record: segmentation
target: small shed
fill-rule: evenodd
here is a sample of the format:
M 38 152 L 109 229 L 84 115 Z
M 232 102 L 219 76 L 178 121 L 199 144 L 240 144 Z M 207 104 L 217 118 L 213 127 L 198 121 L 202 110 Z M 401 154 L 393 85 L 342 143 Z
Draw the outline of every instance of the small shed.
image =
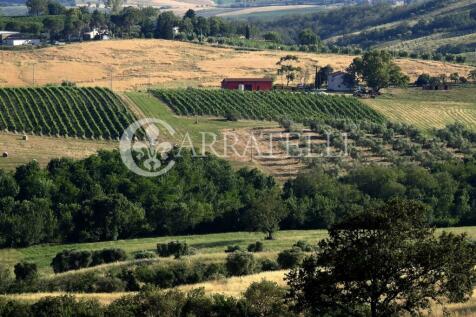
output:
M 273 78 L 227 78 L 222 81 L 221 86 L 223 89 L 236 90 L 241 89 L 239 90 L 256 91 L 270 91 L 273 87 Z

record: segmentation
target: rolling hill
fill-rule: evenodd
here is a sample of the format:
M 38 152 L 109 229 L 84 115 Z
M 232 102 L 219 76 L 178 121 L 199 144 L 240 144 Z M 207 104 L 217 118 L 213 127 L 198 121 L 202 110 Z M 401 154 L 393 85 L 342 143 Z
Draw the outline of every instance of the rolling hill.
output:
M 65 80 L 74 82 L 81 86 L 95 86 L 106 87 L 121 91 L 139 89 L 159 85 L 166 88 L 197 86 L 206 87 L 218 87 L 224 77 L 253 77 L 276 76 L 277 67 L 276 63 L 280 57 L 290 53 L 279 51 L 246 51 L 174 41 L 160 40 L 138 40 L 138 39 L 81 43 L 28 51 L 5 51 L 3 57 L 2 72 L 0 72 L 0 87 L 29 86 L 33 84 L 33 69 L 35 64 L 35 84 L 60 83 Z M 465 76 L 472 68 L 466 65 L 410 59 L 397 59 L 398 66 L 413 79 L 423 72 L 435 75 L 457 72 Z M 293 52 L 298 57 L 309 82 L 314 81 L 315 66 L 329 64 L 336 70 L 344 70 L 355 56 L 349 55 L 324 54 Z M 276 81 L 280 84 L 280 77 Z
M 393 6 L 387 3 L 380 3 L 376 5 L 349 5 L 339 8 L 311 14 L 290 15 L 272 19 L 258 19 L 248 18 L 262 31 L 276 31 L 281 33 L 287 42 L 298 42 L 298 33 L 305 28 L 310 28 L 327 44 L 342 46 L 359 46 L 365 49 L 374 48 L 383 48 L 421 53 L 437 51 L 444 53 L 453 53 L 474 52 L 476 41 L 474 37 L 476 32 L 476 21 L 475 16 L 476 4 L 470 0 L 438 0 L 434 1 L 415 1 L 408 5 L 402 6 Z

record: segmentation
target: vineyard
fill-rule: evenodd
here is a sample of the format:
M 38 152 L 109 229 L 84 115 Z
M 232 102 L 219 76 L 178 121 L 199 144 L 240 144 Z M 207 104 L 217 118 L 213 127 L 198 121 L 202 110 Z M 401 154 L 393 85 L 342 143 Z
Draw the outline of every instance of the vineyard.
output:
M 384 117 L 354 98 L 343 96 L 318 95 L 311 93 L 299 93 L 278 91 L 264 92 L 246 92 L 235 90 L 172 89 L 153 90 L 153 94 L 164 102 L 175 112 L 180 115 L 200 115 L 223 116 L 231 113 L 243 119 L 264 120 L 270 120 L 291 119 L 298 122 L 303 122 L 310 119 L 324 120 L 329 119 L 349 119 L 355 121 L 368 121 L 381 123 L 385 121 Z
M 115 139 L 120 137 L 127 126 L 134 121 L 134 117 L 120 98 L 111 91 L 104 88 L 84 88 L 51 86 L 38 88 L 0 88 L 0 130 L 38 135 L 59 136 L 66 136 L 101 139 Z

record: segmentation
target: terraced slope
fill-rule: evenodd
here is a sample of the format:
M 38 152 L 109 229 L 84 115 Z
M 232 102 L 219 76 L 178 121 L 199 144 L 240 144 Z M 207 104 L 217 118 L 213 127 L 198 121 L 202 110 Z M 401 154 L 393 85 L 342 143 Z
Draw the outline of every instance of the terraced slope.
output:
M 337 96 L 319 95 L 311 93 L 298 93 L 277 91 L 263 92 L 246 92 L 226 90 L 175 89 L 160 89 L 153 91 L 153 94 L 164 102 L 176 113 L 180 115 L 201 115 L 224 116 L 231 113 L 243 119 L 270 120 L 291 119 L 298 122 L 302 122 L 312 119 L 345 119 L 355 121 L 369 121 L 379 123 L 385 122 L 384 117 L 354 98 L 343 96 Z
M 70 136 L 94 139 L 116 139 L 120 137 L 127 126 L 134 121 L 134 116 L 119 97 L 110 90 L 103 88 L 50 87 L 42 87 L 40 88 L 6 88 L 0 89 L 0 130 L 11 132 L 18 132 L 38 135 L 61 136 Z

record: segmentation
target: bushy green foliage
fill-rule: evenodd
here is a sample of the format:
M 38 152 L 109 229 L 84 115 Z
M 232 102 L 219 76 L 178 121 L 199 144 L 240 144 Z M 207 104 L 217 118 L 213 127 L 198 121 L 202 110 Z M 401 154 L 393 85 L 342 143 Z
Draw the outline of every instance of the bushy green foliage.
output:
M 301 249 L 304 252 L 312 252 L 314 249 L 308 242 L 303 240 L 300 240 L 293 244 L 293 247 Z
M 266 176 L 255 170 L 243 170 L 236 171 L 225 161 L 211 156 L 206 158 L 196 158 L 186 151 L 170 153 L 170 159 L 174 159 L 175 165 L 171 171 L 160 178 L 142 178 L 132 173 L 123 163 L 118 152 L 101 151 L 97 154 L 83 160 L 55 159 L 51 161 L 46 169 L 42 169 L 36 161 L 18 167 L 15 173 L 0 171 L 0 231 L 0 246 L 16 247 L 51 242 L 86 242 L 121 239 L 140 236 L 192 233 L 197 225 L 203 225 L 202 231 L 214 231 L 218 226 L 222 230 L 234 230 L 247 228 L 247 224 L 239 221 L 236 214 L 244 215 L 251 207 L 250 198 L 277 186 L 272 177 Z
M 168 257 L 173 255 L 175 258 L 179 258 L 186 255 L 190 255 L 191 254 L 191 250 L 186 242 L 174 241 L 170 241 L 172 242 L 157 244 L 157 251 L 160 257 Z
M 336 311 L 342 311 L 342 315 L 365 316 L 395 316 L 407 313 L 418 315 L 429 308 L 435 300 L 443 304 L 469 300 L 473 290 L 473 282 L 476 277 L 476 250 L 465 234 L 457 235 L 450 233 L 444 233 L 437 237 L 435 229 L 430 226 L 428 211 L 423 204 L 413 200 L 392 199 L 388 203 L 350 215 L 330 228 L 328 238 L 319 242 L 319 253 L 307 258 L 302 266 L 291 271 L 287 277 L 290 288 L 290 299 L 295 305 L 296 310 L 312 315 L 332 314 Z
M 279 269 L 279 264 L 275 261 L 274 260 L 265 258 L 260 261 L 261 269 L 261 271 L 274 271 Z
M 299 265 L 300 265 L 304 258 L 304 254 L 302 250 L 301 249 L 297 247 L 293 247 L 292 249 L 289 249 L 281 251 L 278 255 L 277 261 L 279 265 L 282 269 L 288 269 L 293 268 Z
M 75 317 L 79 316 L 90 317 L 103 317 L 103 311 L 98 301 L 92 300 L 76 300 L 73 296 L 65 295 L 66 296 L 52 297 L 46 297 L 40 300 L 31 306 L 31 310 L 35 317 Z
M 154 252 L 146 250 L 141 251 L 137 252 L 134 255 L 134 259 L 151 259 L 156 257 L 154 256 L 156 256 Z
M 92 266 L 126 260 L 127 256 L 124 250 L 115 248 L 117 249 L 106 249 L 93 251 L 81 250 L 65 250 L 59 253 L 52 259 L 51 265 L 55 273 L 59 273 L 71 270 L 75 270 Z
M 235 276 L 239 276 L 251 274 L 255 271 L 256 267 L 256 262 L 252 253 L 236 251 L 236 252 L 229 254 L 226 259 L 226 267 L 228 274 Z
M 225 248 L 225 253 L 231 253 L 237 251 L 242 251 L 240 246 L 236 245 L 229 245 L 231 246 L 227 246 L 226 250 Z
M 259 241 L 254 242 L 256 243 L 249 244 L 247 248 L 248 252 L 262 252 L 264 250 L 264 246 L 263 242 Z
M 27 262 L 19 262 L 21 263 L 17 263 L 14 267 L 14 271 L 15 275 L 17 281 L 31 281 L 37 278 L 38 277 L 38 273 L 37 266 L 35 263 Z

